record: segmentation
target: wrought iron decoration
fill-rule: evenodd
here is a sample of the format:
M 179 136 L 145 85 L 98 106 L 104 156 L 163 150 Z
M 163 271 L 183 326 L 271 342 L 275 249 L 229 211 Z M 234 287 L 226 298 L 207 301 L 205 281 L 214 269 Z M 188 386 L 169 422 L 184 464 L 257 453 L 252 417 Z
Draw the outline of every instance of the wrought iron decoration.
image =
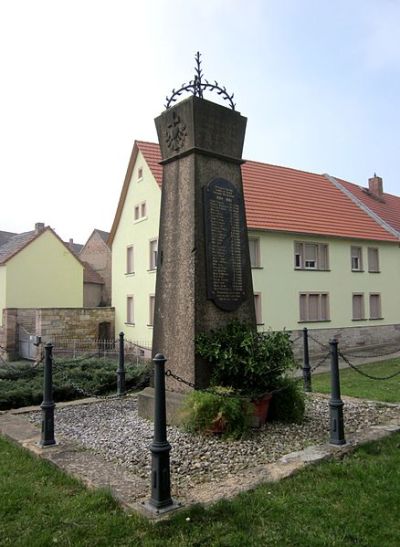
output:
M 233 101 L 234 94 L 230 95 L 229 94 L 224 86 L 220 86 L 216 80 L 213 85 L 206 79 L 203 80 L 203 74 L 201 66 L 201 55 L 198 51 L 195 56 L 195 60 L 196 62 L 194 79 L 187 84 L 183 83 L 178 90 L 173 89 L 170 97 L 166 96 L 166 101 L 165 108 L 168 110 L 181 94 L 185 91 L 190 92 L 194 95 L 203 98 L 203 91 L 207 90 L 210 91 L 216 91 L 224 100 L 228 101 L 230 107 L 234 110 L 236 105 Z

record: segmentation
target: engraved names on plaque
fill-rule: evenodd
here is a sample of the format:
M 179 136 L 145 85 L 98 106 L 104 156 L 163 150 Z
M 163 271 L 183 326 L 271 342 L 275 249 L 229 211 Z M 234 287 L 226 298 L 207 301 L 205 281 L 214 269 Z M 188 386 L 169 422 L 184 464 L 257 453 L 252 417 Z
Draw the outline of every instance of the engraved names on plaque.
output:
M 244 217 L 244 206 L 240 194 L 235 186 L 227 180 L 221 178 L 217 178 L 210 181 L 204 189 L 204 212 L 205 220 L 207 279 L 207 297 L 213 300 L 218 307 L 227 311 L 235 311 L 245 299 L 244 282 L 245 246 L 247 244 Z

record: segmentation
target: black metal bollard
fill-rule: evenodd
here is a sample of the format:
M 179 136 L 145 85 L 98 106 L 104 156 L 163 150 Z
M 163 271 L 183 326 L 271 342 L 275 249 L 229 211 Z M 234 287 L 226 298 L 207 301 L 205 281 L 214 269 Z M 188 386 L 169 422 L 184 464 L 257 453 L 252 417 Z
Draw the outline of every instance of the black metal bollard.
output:
M 340 383 L 338 359 L 338 341 L 334 339 L 330 342 L 331 364 L 331 398 L 329 403 L 330 409 L 330 444 L 341 445 L 346 443 L 344 432 L 343 407 L 343 401 L 341 400 L 340 389 Z
M 120 397 L 126 395 L 125 379 L 124 356 L 124 334 L 122 331 L 119 335 L 119 362 L 117 372 L 117 396 Z
M 42 448 L 56 444 L 54 436 L 54 412 L 55 404 L 53 398 L 52 369 L 52 352 L 53 346 L 50 342 L 45 345 L 44 385 L 43 383 L 43 401 L 41 405 L 42 412 L 41 433 L 41 439 L 39 443 Z
M 154 402 L 154 434 L 153 441 L 150 447 L 152 454 L 151 487 L 151 497 L 149 501 L 146 505 L 149 510 L 158 513 L 163 513 L 177 508 L 181 505 L 173 501 L 170 490 L 170 468 L 169 453 L 172 447 L 167 440 L 166 429 L 166 411 L 165 388 L 165 365 L 166 359 L 163 354 L 158 353 L 153 360 L 155 365 L 154 378 L 155 397 Z
M 303 372 L 304 392 L 312 392 L 311 369 L 309 359 L 308 335 L 308 329 L 304 327 L 303 332 Z

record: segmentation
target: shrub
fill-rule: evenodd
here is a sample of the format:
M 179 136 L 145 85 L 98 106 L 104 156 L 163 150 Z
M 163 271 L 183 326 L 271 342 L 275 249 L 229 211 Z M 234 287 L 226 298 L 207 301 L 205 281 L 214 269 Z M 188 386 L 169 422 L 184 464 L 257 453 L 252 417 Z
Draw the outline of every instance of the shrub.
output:
M 277 391 L 273 396 L 270 403 L 268 418 L 270 421 L 275 420 L 290 423 L 300 423 L 304 420 L 305 406 L 305 395 L 301 383 L 295 379 L 286 377 L 281 380 L 280 386 L 281 390 Z
M 197 354 L 204 359 L 208 360 L 212 365 L 211 384 L 232 387 L 241 394 L 253 398 L 257 398 L 277 388 L 284 374 L 295 366 L 290 335 L 287 331 L 275 332 L 270 331 L 259 333 L 250 325 L 236 320 L 231 322 L 222 328 L 198 335 L 195 341 Z
M 72 360 L 56 360 L 56 364 L 53 368 L 53 393 L 55 402 L 77 399 L 91 395 L 103 395 L 115 391 L 117 382 L 116 378 L 117 362 L 113 360 L 108 360 L 92 358 L 88 359 L 77 358 Z M 40 404 L 43 399 L 43 374 L 44 370 L 43 363 L 35 367 L 31 363 L 27 362 L 0 367 L 0 410 Z M 126 364 L 126 389 L 145 387 L 149 382 L 150 368 L 148 363 L 131 366 Z
M 186 396 L 183 406 L 182 415 L 184 428 L 192 433 L 198 433 L 209 434 L 215 432 L 220 428 L 225 438 L 232 438 L 236 439 L 240 437 L 250 428 L 251 418 L 251 409 L 249 403 L 241 397 L 234 395 L 233 391 L 227 388 L 220 387 L 216 387 L 214 391 L 193 391 Z

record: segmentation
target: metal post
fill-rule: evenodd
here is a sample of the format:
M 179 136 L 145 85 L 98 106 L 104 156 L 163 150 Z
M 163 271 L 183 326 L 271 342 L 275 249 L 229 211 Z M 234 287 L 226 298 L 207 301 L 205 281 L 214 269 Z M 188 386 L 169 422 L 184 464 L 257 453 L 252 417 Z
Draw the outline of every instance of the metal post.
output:
M 303 332 L 303 356 L 304 354 L 303 363 L 303 372 L 304 392 L 312 392 L 311 373 L 311 369 L 309 359 L 308 335 L 308 329 L 304 327 Z
M 54 437 L 54 410 L 55 406 L 53 398 L 52 371 L 52 352 L 53 346 L 50 342 L 45 345 L 45 359 L 44 372 L 43 395 L 43 401 L 41 405 L 42 412 L 41 435 L 41 439 L 39 443 L 42 448 L 56 444 Z
M 169 453 L 172 447 L 167 440 L 166 431 L 166 411 L 165 388 L 165 366 L 166 358 L 161 354 L 157 354 L 153 360 L 155 365 L 154 378 L 155 395 L 154 402 L 154 434 L 153 441 L 150 447 L 152 454 L 151 487 L 151 497 L 146 506 L 151 512 L 162 513 L 175 509 L 181 505 L 171 499 L 170 486 L 170 468 Z
M 329 403 L 330 409 L 330 444 L 341 445 L 346 443 L 344 432 L 343 407 L 343 401 L 341 400 L 340 389 L 340 383 L 338 359 L 338 341 L 334 338 L 330 343 L 331 365 L 331 398 Z
M 121 397 L 126 394 L 125 381 L 124 357 L 124 334 L 122 331 L 119 335 L 119 362 L 117 372 L 117 396 Z

